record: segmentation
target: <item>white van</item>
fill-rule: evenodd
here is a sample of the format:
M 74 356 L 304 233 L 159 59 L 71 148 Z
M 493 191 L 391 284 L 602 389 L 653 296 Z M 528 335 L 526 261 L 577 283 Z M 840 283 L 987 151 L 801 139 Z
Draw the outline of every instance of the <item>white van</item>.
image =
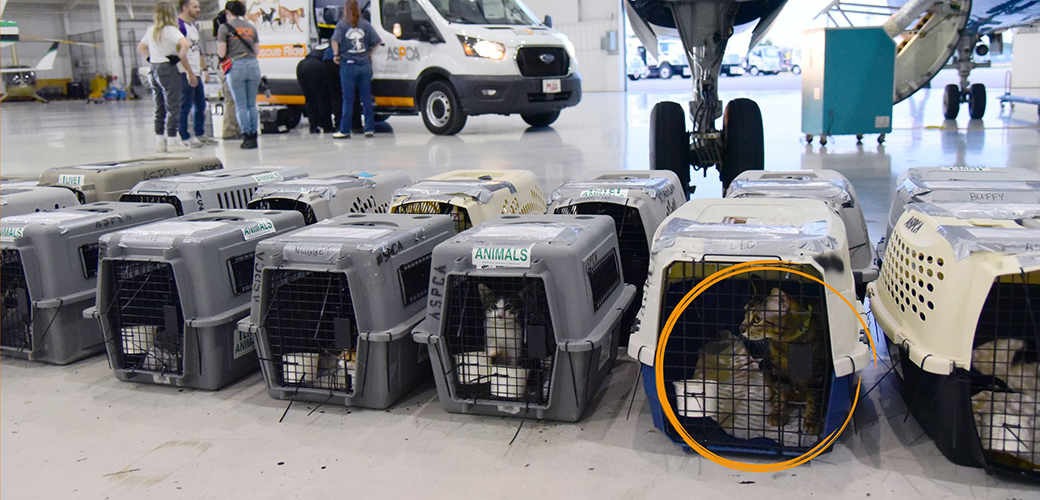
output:
M 753 76 L 756 76 L 760 74 L 775 75 L 781 72 L 783 65 L 783 59 L 779 49 L 774 46 L 760 46 L 754 48 L 749 52 L 745 62 L 747 72 Z
M 421 114 L 427 128 L 436 135 L 452 135 L 463 129 L 468 115 L 493 114 L 519 114 L 530 126 L 547 126 L 557 119 L 562 109 L 579 104 L 582 95 L 574 48 L 566 36 L 553 30 L 548 16 L 542 24 L 520 0 L 359 0 L 383 42 L 373 57 L 373 93 L 378 116 Z M 262 74 L 267 78 L 271 95 L 257 98 L 262 103 L 294 107 L 287 114 L 282 106 L 261 106 L 263 118 L 297 123 L 305 100 L 296 79 L 296 66 L 312 45 L 330 37 L 337 21 L 342 18 L 343 0 L 253 0 L 247 17 L 259 27 L 261 46 L 259 55 Z
M 653 62 L 647 63 L 652 65 L 651 73 L 661 79 L 670 79 L 673 75 L 678 75 L 684 78 L 688 78 L 692 75 L 689 66 L 688 59 L 681 41 L 664 39 L 660 41 L 658 45 L 658 57 L 655 62 L 651 56 L 647 57 Z

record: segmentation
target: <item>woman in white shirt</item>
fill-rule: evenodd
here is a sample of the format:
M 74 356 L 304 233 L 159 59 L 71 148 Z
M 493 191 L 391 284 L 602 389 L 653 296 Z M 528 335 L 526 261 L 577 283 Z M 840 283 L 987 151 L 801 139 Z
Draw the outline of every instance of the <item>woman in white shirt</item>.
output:
M 177 24 L 177 13 L 172 3 L 164 1 L 156 4 L 154 12 L 155 24 L 148 28 L 138 47 L 138 51 L 147 57 L 151 66 L 151 80 L 155 105 L 155 131 L 157 138 L 157 152 L 184 151 L 188 150 L 177 139 L 180 114 L 181 86 L 181 77 L 176 65 L 183 67 L 189 83 L 194 88 L 198 83 L 198 79 L 188 63 L 187 54 L 191 46 L 190 41 L 181 34 Z

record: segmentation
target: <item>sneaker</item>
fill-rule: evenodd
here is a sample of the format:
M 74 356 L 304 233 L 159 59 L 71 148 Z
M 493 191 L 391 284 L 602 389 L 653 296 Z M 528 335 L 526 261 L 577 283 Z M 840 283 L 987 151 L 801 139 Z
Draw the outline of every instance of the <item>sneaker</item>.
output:
M 374 137 L 374 131 L 366 131 L 365 130 L 364 135 L 366 138 L 370 138 Z
M 195 149 L 203 147 L 205 145 L 197 138 L 192 138 L 188 140 L 182 140 L 181 143 L 186 147 L 191 149 Z
M 204 145 L 216 145 L 220 142 L 209 136 L 204 135 L 202 136 L 197 136 L 196 139 L 197 140 Z
M 186 143 L 175 138 L 168 138 L 166 142 L 167 146 L 166 148 L 166 152 L 173 153 L 181 153 L 190 151 L 190 147 L 184 144 Z
M 167 144 L 167 140 L 165 136 L 160 135 L 156 137 L 156 153 L 167 153 L 168 151 Z
M 335 139 L 349 139 L 352 135 L 349 133 L 335 132 L 332 137 Z
M 246 150 L 258 148 L 257 135 L 255 132 L 250 134 L 245 134 L 245 137 L 240 147 L 242 149 L 246 149 Z

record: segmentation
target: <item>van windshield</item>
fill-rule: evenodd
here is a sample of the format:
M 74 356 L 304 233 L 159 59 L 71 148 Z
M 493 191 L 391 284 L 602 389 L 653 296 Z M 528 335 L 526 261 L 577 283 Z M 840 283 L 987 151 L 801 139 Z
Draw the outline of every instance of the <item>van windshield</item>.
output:
M 513 0 L 430 0 L 440 14 L 450 23 L 501 25 L 535 25 L 539 24 L 520 2 Z

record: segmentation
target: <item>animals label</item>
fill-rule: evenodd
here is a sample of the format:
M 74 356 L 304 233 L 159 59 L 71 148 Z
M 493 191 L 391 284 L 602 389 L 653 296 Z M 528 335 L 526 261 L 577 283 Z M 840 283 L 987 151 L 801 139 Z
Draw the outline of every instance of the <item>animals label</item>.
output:
M 277 172 L 269 172 L 267 173 L 253 175 L 252 177 L 259 185 L 263 185 L 275 182 L 284 180 L 283 176 Z
M 82 187 L 84 183 L 85 179 L 85 175 L 60 174 L 58 180 L 58 184 L 73 187 Z
M 578 198 L 613 198 L 628 199 L 628 189 L 598 188 L 582 190 Z
M 314 226 L 297 233 L 296 236 L 303 237 L 308 237 L 369 240 L 382 237 L 393 232 L 393 229 L 386 229 L 361 226 L 327 226 L 323 227 Z
M 992 170 L 990 167 L 983 167 L 961 166 L 951 166 L 949 167 L 942 167 L 941 170 L 944 171 L 967 172 L 984 172 Z
M 0 228 L 0 241 L 11 241 L 24 235 L 24 227 L 9 227 L 5 226 Z
M 255 350 L 255 345 L 251 335 L 247 333 L 242 332 L 235 329 L 234 346 L 234 359 L 237 359 Z
M 490 247 L 478 247 L 473 249 L 472 254 L 472 265 L 478 269 L 503 268 L 531 268 L 531 256 L 533 245 L 523 246 L 524 247 L 514 246 Z
M 241 228 L 243 238 L 247 241 L 269 234 L 276 232 L 275 224 L 270 219 L 263 218 L 253 220 L 252 223 L 245 227 Z

